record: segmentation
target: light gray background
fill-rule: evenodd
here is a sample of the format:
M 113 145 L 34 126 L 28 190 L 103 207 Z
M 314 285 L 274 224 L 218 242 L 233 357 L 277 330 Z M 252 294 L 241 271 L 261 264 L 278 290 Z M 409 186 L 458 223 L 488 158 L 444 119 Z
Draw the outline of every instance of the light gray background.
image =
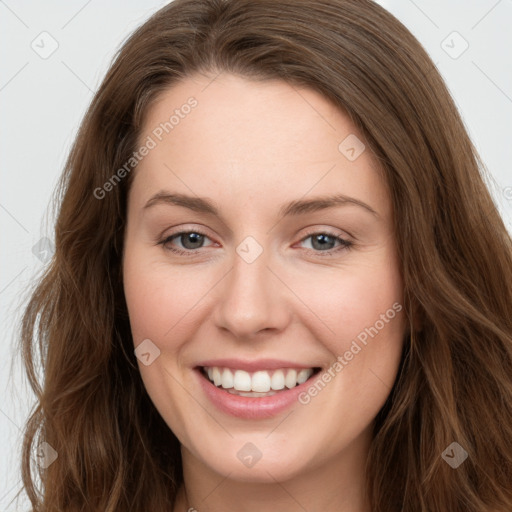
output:
M 130 33 L 154 12 L 168 2 L 146 0 L 112 1 L 107 4 L 98 0 L 46 1 L 0 0 L 0 110 L 1 114 L 0 151 L 1 158 L 0 221 L 2 240 L 0 259 L 0 323 L 2 327 L 0 367 L 0 436 L 1 444 L 0 471 L 0 511 L 28 510 L 28 500 L 9 504 L 20 485 L 19 455 L 23 425 L 33 400 L 17 358 L 10 374 L 14 340 L 24 298 L 22 294 L 44 267 L 44 251 L 34 255 L 33 248 L 45 235 L 52 240 L 51 218 L 46 215 L 50 198 L 81 119 L 115 52 Z M 510 232 L 512 224 L 512 142 L 512 0 L 379 0 L 381 4 L 398 17 L 424 45 L 444 77 L 462 115 L 469 133 L 492 176 L 491 190 Z M 37 54 L 51 49 L 53 44 L 59 47 L 49 56 Z M 459 56 L 466 43 L 470 46 Z

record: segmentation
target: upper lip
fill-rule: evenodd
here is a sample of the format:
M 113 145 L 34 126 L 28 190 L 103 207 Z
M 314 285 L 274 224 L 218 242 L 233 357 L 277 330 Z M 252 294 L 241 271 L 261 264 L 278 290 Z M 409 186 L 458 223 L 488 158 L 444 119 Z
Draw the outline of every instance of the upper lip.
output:
M 240 360 L 242 359 L 226 358 L 224 359 L 216 359 L 206 360 L 198 363 L 196 366 L 201 367 L 220 367 L 244 370 L 248 372 L 253 372 L 263 370 L 274 370 L 284 368 L 296 368 L 300 369 L 317 368 L 318 366 L 309 364 L 305 365 L 300 363 L 276 359 Z

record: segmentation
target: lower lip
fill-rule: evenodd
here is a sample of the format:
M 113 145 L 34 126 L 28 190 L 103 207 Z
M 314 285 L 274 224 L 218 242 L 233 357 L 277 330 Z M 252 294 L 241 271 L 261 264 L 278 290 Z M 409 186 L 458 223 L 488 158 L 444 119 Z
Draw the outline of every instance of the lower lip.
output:
M 203 374 L 201 369 L 195 369 L 203 390 L 212 403 L 223 412 L 236 417 L 246 419 L 262 419 L 272 417 L 286 410 L 293 404 L 298 402 L 298 395 L 310 385 L 310 379 L 303 383 L 285 391 L 281 391 L 272 396 L 262 397 L 245 397 L 232 394 L 216 386 L 207 379 Z

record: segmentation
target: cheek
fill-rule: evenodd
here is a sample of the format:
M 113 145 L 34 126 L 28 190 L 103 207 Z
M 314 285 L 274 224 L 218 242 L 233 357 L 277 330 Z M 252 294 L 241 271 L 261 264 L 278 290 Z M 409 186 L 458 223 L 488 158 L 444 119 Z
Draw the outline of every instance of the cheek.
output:
M 147 367 L 139 361 L 139 370 L 146 389 L 154 405 L 173 431 L 182 438 L 186 438 L 186 430 L 187 418 L 185 412 L 194 409 L 194 403 L 176 382 L 182 382 L 186 387 L 190 385 L 186 376 L 181 373 L 181 348 L 185 343 L 193 321 L 193 308 L 202 294 L 198 291 L 199 285 L 192 280 L 192 286 L 184 279 L 179 267 L 172 268 L 160 259 L 138 247 L 128 248 L 123 264 L 124 291 L 129 315 L 131 330 L 135 348 L 148 338 L 161 352 Z
M 396 377 L 403 345 L 403 310 L 401 302 L 401 283 L 399 277 L 391 268 L 387 271 L 375 266 L 372 272 L 368 266 L 364 272 L 338 273 L 336 279 L 332 278 L 328 293 L 317 291 L 311 298 L 322 324 L 317 320 L 309 326 L 310 331 L 315 328 L 316 337 L 331 353 L 331 364 L 314 379 L 299 397 L 302 408 L 295 418 L 297 422 L 295 426 L 297 432 L 307 429 L 307 455 L 318 460 L 330 453 L 339 453 L 366 432 L 371 431 L 371 424 L 388 397 Z M 314 418 L 315 422 L 308 425 L 308 418 Z
M 326 279 L 322 288 L 314 287 L 315 293 L 309 295 L 312 306 L 322 320 L 324 334 L 320 337 L 321 330 L 316 331 L 323 344 L 327 347 L 332 355 L 334 368 L 331 364 L 331 377 L 339 391 L 338 399 L 348 405 L 358 403 L 357 408 L 362 414 L 362 409 L 367 408 L 368 418 L 375 414 L 387 397 L 396 377 L 402 351 L 405 326 L 402 280 L 395 262 L 383 255 L 372 265 L 365 265 L 352 272 L 334 272 L 330 282 Z
M 302 293 L 316 316 L 316 323 L 323 326 L 323 333 L 320 338 L 329 344 L 332 351 L 338 354 L 348 350 L 351 341 L 359 336 L 363 339 L 367 329 L 377 324 L 377 329 L 386 333 L 386 337 L 399 337 L 403 329 L 402 315 L 397 314 L 403 309 L 403 296 L 401 276 L 394 263 L 384 258 L 380 258 L 377 264 L 362 266 L 356 269 L 334 269 L 331 274 L 319 277 L 303 279 Z
M 135 346 L 143 339 L 150 337 L 157 344 L 172 349 L 169 345 L 169 340 L 179 339 L 178 334 L 184 331 L 194 315 L 193 310 L 200 298 L 205 292 L 205 283 L 191 275 L 184 267 L 176 266 L 172 267 L 159 259 L 146 255 L 141 251 L 134 250 L 128 253 L 124 262 L 124 289 Z

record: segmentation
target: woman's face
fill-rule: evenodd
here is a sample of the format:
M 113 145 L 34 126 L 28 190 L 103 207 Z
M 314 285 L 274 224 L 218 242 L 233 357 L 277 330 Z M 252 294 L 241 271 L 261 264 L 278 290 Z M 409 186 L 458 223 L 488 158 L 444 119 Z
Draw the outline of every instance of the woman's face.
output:
M 257 82 L 223 73 L 215 79 L 195 75 L 166 91 L 149 110 L 140 139 L 140 158 L 129 195 L 123 266 L 125 293 L 141 376 L 154 405 L 183 445 L 184 461 L 242 481 L 270 481 L 286 479 L 318 467 L 348 461 L 363 463 L 371 440 L 372 422 L 389 394 L 399 366 L 405 322 L 402 307 L 402 283 L 393 233 L 391 201 L 384 179 L 361 135 L 349 118 L 315 91 L 295 88 L 281 81 Z

